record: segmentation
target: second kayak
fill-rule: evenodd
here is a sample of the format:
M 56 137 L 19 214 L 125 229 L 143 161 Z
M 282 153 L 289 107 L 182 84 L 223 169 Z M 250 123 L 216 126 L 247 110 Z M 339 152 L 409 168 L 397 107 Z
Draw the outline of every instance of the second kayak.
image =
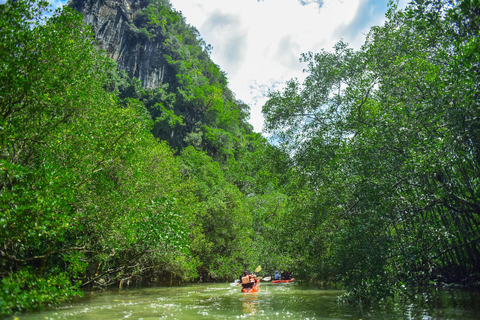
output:
M 292 282 L 296 279 L 293 278 L 292 279 L 286 280 L 276 280 L 270 281 L 273 283 L 287 283 Z

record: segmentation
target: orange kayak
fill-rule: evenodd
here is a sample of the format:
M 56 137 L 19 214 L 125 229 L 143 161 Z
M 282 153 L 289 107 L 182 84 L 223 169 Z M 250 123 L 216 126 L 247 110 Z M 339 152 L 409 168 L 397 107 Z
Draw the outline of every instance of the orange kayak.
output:
M 242 292 L 245 293 L 251 293 L 258 292 L 259 290 L 259 283 L 260 281 L 256 279 L 254 285 L 250 288 L 246 288 L 242 287 Z
M 296 279 L 293 278 L 289 280 L 273 280 L 270 282 L 275 283 L 287 283 L 292 282 Z

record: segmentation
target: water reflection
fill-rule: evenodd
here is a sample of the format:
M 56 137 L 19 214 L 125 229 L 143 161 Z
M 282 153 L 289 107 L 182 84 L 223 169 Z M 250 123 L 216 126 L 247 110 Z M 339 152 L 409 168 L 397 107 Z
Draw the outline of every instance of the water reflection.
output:
M 244 294 L 242 298 L 242 302 L 243 312 L 244 315 L 255 315 L 257 312 L 257 310 L 259 302 L 258 293 L 251 293 L 249 294 Z

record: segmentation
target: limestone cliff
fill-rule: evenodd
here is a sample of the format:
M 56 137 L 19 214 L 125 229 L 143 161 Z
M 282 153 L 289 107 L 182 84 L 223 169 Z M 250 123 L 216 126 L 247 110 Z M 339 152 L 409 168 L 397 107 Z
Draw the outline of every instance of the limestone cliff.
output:
M 164 81 L 166 69 L 166 61 L 163 55 L 162 42 L 157 39 L 150 38 L 141 34 L 134 23 L 135 15 L 139 12 L 142 7 L 142 0 L 72 0 L 69 5 L 84 15 L 83 19 L 86 24 L 90 25 L 95 35 L 96 40 L 99 46 L 105 50 L 111 58 L 117 62 L 119 68 L 125 70 L 129 76 L 141 80 L 143 88 L 156 88 Z
M 81 13 L 85 23 L 91 26 L 97 42 L 129 77 L 139 79 L 142 83 L 143 89 L 138 86 L 135 81 L 120 76 L 115 83 L 119 99 L 134 98 L 140 100 L 155 122 L 152 131 L 154 136 L 168 142 L 172 148 L 180 150 L 189 145 L 206 151 L 212 156 L 218 153 L 219 157 L 230 157 L 232 151 L 243 132 L 251 132 L 251 127 L 248 123 L 248 106 L 236 100 L 234 94 L 229 90 L 225 73 L 210 59 L 209 52 L 210 48 L 201 38 L 197 29 L 187 23 L 181 12 L 176 11 L 168 0 L 70 0 L 69 5 Z

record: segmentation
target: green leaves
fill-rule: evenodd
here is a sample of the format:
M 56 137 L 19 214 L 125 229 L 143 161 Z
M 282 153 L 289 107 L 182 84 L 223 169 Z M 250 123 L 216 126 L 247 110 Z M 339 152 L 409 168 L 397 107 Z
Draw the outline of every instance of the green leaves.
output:
M 29 310 L 41 309 L 47 306 L 57 306 L 61 303 L 67 300 L 74 295 L 84 295 L 78 288 L 78 285 L 72 285 L 68 275 L 58 270 L 48 278 L 39 277 L 31 268 L 24 268 L 14 273 L 2 278 L 0 285 L 2 293 L 0 300 L 0 309 L 3 315 L 10 315 L 16 312 L 23 312 Z
M 186 199 L 175 200 L 186 188 L 180 177 L 178 165 L 166 143 L 159 143 L 151 134 L 152 122 L 143 104 L 136 99 L 124 99 L 125 106 L 117 105 L 116 98 L 105 90 L 107 75 L 115 73 L 115 65 L 92 45 L 92 35 L 81 22 L 81 16 L 67 8 L 57 13 L 44 24 L 32 25 L 23 19 L 34 16 L 39 8 L 17 1 L 8 4 L 2 32 L 19 34 L 14 43 L 5 43 L 14 40 L 7 37 L 0 38 L 3 52 L 0 79 L 2 94 L 0 101 L 1 122 L 0 137 L 0 242 L 2 249 L 0 268 L 5 289 L 1 294 L 2 314 L 40 308 L 67 300 L 81 293 L 78 287 L 94 283 L 100 279 L 106 284 L 144 275 L 147 269 L 152 275 L 162 268 L 175 270 L 186 277 L 194 276 L 195 263 L 187 262 L 189 241 L 186 229 L 191 220 L 191 212 L 184 211 Z M 169 114 L 174 121 L 182 120 Z M 7 5 L 0 5 L 2 11 Z

